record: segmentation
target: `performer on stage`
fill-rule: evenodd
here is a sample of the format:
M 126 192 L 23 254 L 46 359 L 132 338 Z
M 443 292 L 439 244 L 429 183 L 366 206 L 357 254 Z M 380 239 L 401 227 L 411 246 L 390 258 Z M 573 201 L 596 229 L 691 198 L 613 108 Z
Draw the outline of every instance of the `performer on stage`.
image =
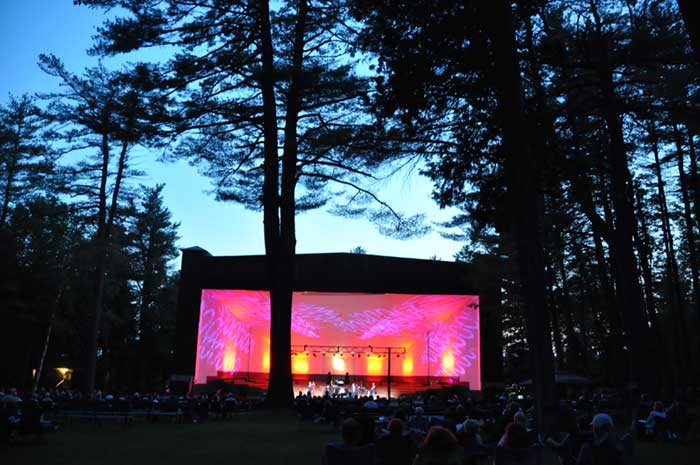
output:
M 349 372 L 346 372 L 344 380 L 344 385 L 347 386 L 351 384 L 351 380 L 350 377 Z
M 376 394 L 376 386 L 374 382 L 373 381 L 372 386 L 369 392 L 369 396 L 372 398 L 375 398 Z
M 352 399 L 356 399 L 357 397 L 357 387 L 355 383 L 352 383 L 351 390 L 351 397 Z
M 313 397 L 314 391 L 313 381 L 309 381 L 307 388 L 307 393 L 306 391 L 307 397 Z
M 327 374 L 326 384 L 329 386 L 332 384 L 332 375 L 330 371 Z

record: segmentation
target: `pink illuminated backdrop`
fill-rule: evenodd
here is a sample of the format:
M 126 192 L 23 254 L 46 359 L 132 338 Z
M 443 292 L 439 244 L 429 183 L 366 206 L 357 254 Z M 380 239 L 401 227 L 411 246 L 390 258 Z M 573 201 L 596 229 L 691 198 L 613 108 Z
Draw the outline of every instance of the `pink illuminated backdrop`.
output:
M 369 354 L 346 354 L 298 353 L 292 356 L 292 369 L 295 374 L 350 373 L 354 375 L 386 375 L 388 360 L 371 353 L 369 347 L 389 346 L 405 348 L 406 355 L 392 360 L 392 376 L 450 376 L 469 383 L 472 389 L 480 390 L 479 315 L 479 296 L 461 295 L 429 295 L 295 292 L 293 297 L 292 320 L 292 345 L 363 346 Z M 208 375 L 269 372 L 269 292 L 244 290 L 202 290 L 195 374 L 195 383 L 205 383 Z

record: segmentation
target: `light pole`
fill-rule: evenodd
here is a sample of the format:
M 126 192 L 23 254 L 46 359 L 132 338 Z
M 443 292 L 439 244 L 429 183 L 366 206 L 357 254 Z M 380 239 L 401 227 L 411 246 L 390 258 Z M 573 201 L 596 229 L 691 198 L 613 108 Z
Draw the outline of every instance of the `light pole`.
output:
M 431 374 L 431 358 L 430 343 L 431 333 L 429 330 L 426 334 L 426 351 L 428 366 L 427 380 L 427 384 L 430 386 L 432 385 Z
M 391 347 L 388 347 L 387 351 L 388 353 L 388 358 L 387 379 L 387 399 L 390 400 L 391 396 L 391 359 L 392 361 Z

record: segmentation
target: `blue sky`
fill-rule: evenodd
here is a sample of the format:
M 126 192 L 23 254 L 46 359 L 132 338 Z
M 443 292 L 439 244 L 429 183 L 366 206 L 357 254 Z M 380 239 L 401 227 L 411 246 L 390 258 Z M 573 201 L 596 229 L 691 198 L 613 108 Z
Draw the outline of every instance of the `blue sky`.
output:
M 80 73 L 85 66 L 95 65 L 96 59 L 85 52 L 92 42 L 91 37 L 104 16 L 101 11 L 75 6 L 71 0 L 0 0 L 0 61 L 3 69 L 0 75 L 0 102 L 5 103 L 9 93 L 18 94 L 57 90 L 57 81 L 43 73 L 37 66 L 39 53 L 52 53 L 62 59 L 70 71 Z M 196 169 L 183 162 L 165 164 L 155 161 L 155 155 L 141 152 L 135 155 L 135 166 L 148 173 L 140 182 L 146 184 L 165 183 L 164 194 L 166 206 L 172 211 L 174 219 L 181 223 L 179 247 L 199 245 L 215 255 L 244 255 L 264 253 L 262 213 L 248 211 L 236 204 L 216 202 L 206 191 L 210 188 L 209 179 L 199 174 Z M 435 255 L 444 260 L 451 260 L 462 244 L 443 238 L 435 231 L 419 239 L 402 241 L 384 237 L 367 220 L 338 218 L 320 209 L 297 216 L 297 253 L 346 252 L 357 246 L 362 246 L 371 254 L 421 258 L 428 258 Z M 410 214 L 426 213 L 431 221 L 446 221 L 454 211 L 439 210 L 430 197 L 431 182 L 416 173 L 402 173 L 378 187 L 378 194 L 396 209 Z

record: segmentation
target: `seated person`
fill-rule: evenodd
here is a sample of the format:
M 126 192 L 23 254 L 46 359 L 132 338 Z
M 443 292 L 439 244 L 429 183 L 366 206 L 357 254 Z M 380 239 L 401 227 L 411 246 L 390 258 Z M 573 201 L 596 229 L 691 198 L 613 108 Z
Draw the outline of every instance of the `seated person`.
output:
M 363 404 L 363 408 L 368 409 L 376 409 L 380 408 L 379 403 L 372 398 L 371 397 Z
M 519 421 L 515 421 L 507 425 L 505 433 L 499 442 L 499 446 L 514 449 L 526 448 L 531 444 L 527 432 L 527 428 Z
M 410 437 L 403 434 L 403 424 L 400 419 L 394 418 L 388 423 L 388 434 L 379 438 L 376 442 L 377 465 L 410 465 L 414 455 L 413 450 L 413 443 Z
M 375 448 L 374 444 L 369 444 L 361 445 L 363 435 L 362 426 L 358 421 L 352 418 L 348 418 L 342 422 L 341 429 L 342 443 L 330 443 L 326 445 L 322 458 L 322 465 L 346 465 L 361 464 L 376 465 L 376 460 Z
M 608 415 L 604 413 L 599 413 L 594 416 L 591 424 L 593 431 L 593 440 L 583 445 L 577 458 L 576 465 L 625 465 L 625 460 L 624 452 L 621 444 L 616 437 L 614 433 L 614 427 L 612 418 Z
M 409 417 L 409 428 L 422 433 L 426 433 L 429 427 L 429 420 L 424 414 L 424 408 L 420 406 L 417 406 L 414 412 L 415 414 Z
M 478 420 L 471 419 L 466 419 L 463 423 L 461 429 L 457 434 L 458 442 L 466 449 L 484 446 L 480 433 L 481 426 Z
M 483 444 L 480 432 L 481 426 L 480 422 L 474 419 L 466 419 L 462 425 L 461 429 L 457 434 L 458 443 L 464 448 L 464 465 L 480 465 L 490 463 L 490 454 L 488 450 Z
M 653 408 L 646 419 L 644 423 L 647 436 L 654 436 L 658 431 L 658 427 L 663 424 L 666 418 L 666 414 L 663 408 L 662 403 L 657 401 L 653 404 Z
M 538 442 L 535 431 L 527 427 L 528 423 L 527 415 L 522 411 L 518 411 L 513 417 L 513 422 L 523 426 L 525 430 L 525 434 L 527 438 L 527 444 L 525 447 L 532 445 Z M 504 433 L 497 445 L 503 447 L 505 446 L 506 433 Z M 506 430 L 507 433 L 507 427 Z
M 446 428 L 439 426 L 433 426 L 429 431 L 418 454 L 413 461 L 413 465 L 462 465 L 463 461 L 463 453 L 454 435 Z
M 507 425 L 505 433 L 503 437 L 503 445 L 499 445 L 495 450 L 494 461 L 494 465 L 538 465 L 541 461 L 541 447 L 538 445 L 532 445 L 527 429 L 522 423 L 517 422 L 513 422 Z
M 574 462 L 580 450 L 581 445 L 585 442 L 584 436 L 580 430 L 574 412 L 567 407 L 561 410 L 559 416 L 559 422 L 555 433 L 546 439 L 545 444 L 553 447 L 557 453 L 561 464 L 566 465 Z
M 376 430 L 375 421 L 374 417 L 364 412 L 359 412 L 354 418 L 360 423 L 361 427 L 361 435 L 360 444 L 362 445 L 370 443 L 374 443 L 376 438 Z
M 690 418 L 688 414 L 687 408 L 681 401 L 676 401 L 666 410 L 667 433 L 668 439 L 675 440 L 680 439 L 683 434 L 687 432 L 690 422 Z

